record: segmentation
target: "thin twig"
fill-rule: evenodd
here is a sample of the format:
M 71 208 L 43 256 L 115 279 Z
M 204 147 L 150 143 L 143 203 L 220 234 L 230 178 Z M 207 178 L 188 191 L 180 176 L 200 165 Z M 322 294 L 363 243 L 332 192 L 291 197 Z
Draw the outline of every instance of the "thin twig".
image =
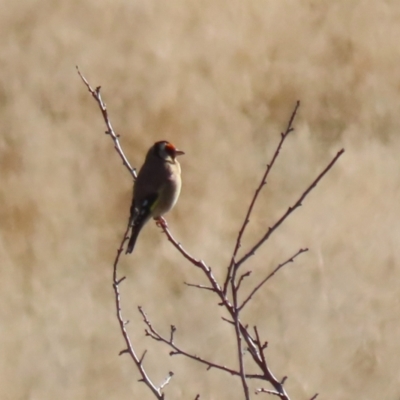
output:
M 302 194 L 299 199 L 295 202 L 293 206 L 289 207 L 287 211 L 283 215 L 273 226 L 269 228 L 266 234 L 245 254 L 240 260 L 236 262 L 235 267 L 238 268 L 250 257 L 255 254 L 256 251 L 271 235 L 287 218 L 294 211 L 301 206 L 303 201 L 307 196 L 317 185 L 320 181 L 333 166 L 339 158 L 344 152 L 344 149 L 341 149 L 335 156 L 327 166 L 317 177 Z
M 224 371 L 234 376 L 240 376 L 240 372 L 225 366 L 217 364 L 213 362 L 204 359 L 196 355 L 190 353 L 184 350 L 175 344 L 172 335 L 169 339 L 163 336 L 154 328 L 147 315 L 141 307 L 137 307 L 142 316 L 143 320 L 148 328 L 148 330 L 146 330 L 146 334 L 156 341 L 162 342 L 166 344 L 174 350 L 170 352 L 170 355 L 182 355 L 190 359 L 194 360 L 203 364 L 209 369 L 213 368 Z M 264 379 L 263 375 L 255 374 L 247 374 L 245 377 L 255 379 Z
M 122 149 L 119 140 L 119 135 L 116 134 L 111 124 L 106 106 L 106 105 L 103 101 L 100 93 L 101 87 L 99 86 L 94 89 L 90 85 L 87 80 L 80 71 L 78 66 L 76 66 L 77 72 L 81 78 L 88 90 L 96 101 L 100 109 L 107 128 L 106 134 L 110 135 L 114 143 L 114 147 L 121 158 L 124 165 L 129 171 L 135 180 L 137 176 L 136 170 L 131 166 Z
M 281 397 L 279 392 L 275 391 L 262 388 L 258 388 L 260 389 L 256 389 L 255 394 L 264 393 L 265 393 L 279 397 Z
M 310 400 L 315 400 L 318 396 L 320 394 L 316 393 Z
M 304 248 L 306 249 L 301 249 L 296 252 L 296 254 L 295 254 L 285 261 L 277 266 L 275 269 L 254 288 L 242 303 L 242 304 L 239 308 L 241 311 L 245 306 L 248 302 L 249 302 L 256 292 L 284 266 L 294 261 L 296 257 L 303 253 L 308 251 L 308 248 Z
M 245 278 L 250 276 L 252 272 L 253 271 L 248 271 L 244 273 L 240 276 L 240 277 L 237 284 L 236 289 L 238 292 L 240 287 L 240 286 L 242 282 L 243 282 Z
M 208 290 L 214 292 L 215 292 L 214 288 L 198 284 L 193 284 L 185 282 L 184 283 L 184 284 L 190 287 L 194 287 L 199 289 Z
M 117 276 L 117 270 L 120 256 L 123 251 L 124 244 L 127 239 L 128 231 L 129 227 L 128 227 L 121 242 L 120 247 L 118 248 L 116 257 L 114 261 L 113 268 L 113 286 L 115 298 L 116 313 L 122 335 L 125 341 L 127 348 L 119 354 L 127 353 L 131 356 L 137 367 L 142 378 L 141 379 L 150 389 L 158 400 L 164 400 L 164 395 L 159 388 L 156 387 L 147 374 L 143 366 L 144 354 L 139 358 L 134 349 L 131 342 L 130 338 L 126 329 L 126 322 L 123 318 L 121 308 L 121 297 L 119 289 L 119 285 L 121 281 Z
M 262 189 L 267 183 L 267 178 L 279 154 L 283 144 L 288 135 L 295 129 L 292 126 L 300 104 L 298 100 L 292 113 L 285 131 L 281 133 L 281 138 L 271 160 L 266 169 L 258 187 L 257 188 L 248 208 L 245 218 L 241 227 L 238 234 L 234 249 L 228 269 L 227 277 L 224 284 L 224 293 L 226 293 L 229 280 L 230 280 L 235 263 L 235 261 L 238 251 L 241 246 L 241 240 L 246 228 L 246 227 L 250 220 L 250 216 L 252 212 L 257 199 Z
M 232 285 L 232 292 L 234 312 L 233 318 L 235 327 L 235 334 L 237 342 L 237 347 L 239 367 L 240 376 L 245 399 L 248 400 L 250 399 L 249 389 L 246 381 L 246 377 L 244 365 L 242 346 L 242 336 L 240 328 L 240 324 L 239 315 L 240 311 L 238 307 L 237 288 L 234 281 L 235 277 L 235 271 L 231 281 Z
M 255 325 L 254 328 L 256 339 L 256 343 L 258 347 L 262 362 L 266 366 L 267 364 L 264 353 L 264 350 L 266 346 L 262 344 L 260 338 L 257 327 Z M 283 384 L 282 382 L 281 380 L 281 384 Z
M 203 271 L 210 283 L 213 290 L 219 297 L 222 303 L 227 309 L 231 313 L 233 310 L 232 304 L 223 292 L 221 287 L 214 276 L 210 267 L 202 260 L 197 259 L 193 257 L 190 253 L 183 248 L 182 244 L 175 239 L 167 226 L 161 225 L 160 227 L 167 236 L 169 240 L 173 245 L 181 254 L 184 258 L 188 260 L 190 263 Z

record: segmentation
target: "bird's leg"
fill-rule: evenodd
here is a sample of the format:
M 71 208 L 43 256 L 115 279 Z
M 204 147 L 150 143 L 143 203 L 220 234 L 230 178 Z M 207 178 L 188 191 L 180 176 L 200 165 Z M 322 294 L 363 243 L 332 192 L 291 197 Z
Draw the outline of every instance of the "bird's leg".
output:
M 159 218 L 155 218 L 155 219 L 157 226 L 163 229 L 167 229 L 168 227 L 167 221 L 162 217 L 157 217 Z

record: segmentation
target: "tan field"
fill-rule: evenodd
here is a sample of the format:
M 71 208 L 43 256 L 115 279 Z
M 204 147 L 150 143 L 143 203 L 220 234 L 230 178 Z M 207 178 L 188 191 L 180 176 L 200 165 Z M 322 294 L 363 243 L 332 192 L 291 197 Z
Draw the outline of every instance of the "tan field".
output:
M 133 182 L 107 135 L 100 111 L 75 71 L 76 64 L 94 87 L 101 84 L 112 122 L 130 163 L 139 168 L 150 144 L 166 138 L 182 149 L 183 189 L 178 205 L 167 217 L 172 232 L 188 251 L 207 262 L 222 281 L 237 233 L 251 198 L 297 100 L 301 101 L 294 132 L 288 139 L 256 207 L 244 240 L 241 255 L 282 215 L 342 147 L 347 151 L 301 206 L 243 268 L 254 271 L 243 286 L 242 297 L 275 266 L 303 247 L 311 249 L 273 278 L 243 311 L 242 322 L 257 326 L 269 346 L 266 352 L 272 371 L 280 378 L 287 375 L 286 388 L 292 400 L 308 400 L 317 392 L 320 399 L 400 399 L 400 2 L 391 0 L 345 1 L 309 0 L 230 0 L 116 1 L 96 0 L 57 2 L 48 0 L 0 1 L 1 228 L 0 299 L 0 400 L 106 399 L 154 399 L 127 355 L 117 356 L 125 346 L 117 324 L 112 286 L 112 263 L 127 222 Z M 123 311 L 134 346 L 140 354 L 147 349 L 145 368 L 157 385 L 172 371 L 176 374 L 165 390 L 168 399 L 243 399 L 240 380 L 178 356 L 169 357 L 169 349 L 148 339 L 137 307 L 141 304 L 158 330 L 167 335 L 171 324 L 177 325 L 176 342 L 187 350 L 237 369 L 234 329 L 220 318 L 225 315 L 214 294 L 185 286 L 183 282 L 206 283 L 202 274 L 181 257 L 153 222 L 144 228 L 133 255 L 121 257 L 120 274 L 128 277 L 121 285 Z M 252 398 L 272 398 L 265 393 L 255 397 L 254 390 L 269 385 L 250 381 Z M 247 369 L 253 372 L 249 357 L 245 355 Z

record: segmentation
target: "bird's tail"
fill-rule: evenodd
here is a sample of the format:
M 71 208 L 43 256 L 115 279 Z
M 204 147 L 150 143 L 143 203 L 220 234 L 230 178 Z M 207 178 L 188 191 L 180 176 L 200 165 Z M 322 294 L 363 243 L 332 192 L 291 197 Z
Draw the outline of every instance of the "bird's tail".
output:
M 134 249 L 137 238 L 140 232 L 142 226 L 140 225 L 134 225 L 133 224 L 130 238 L 126 252 L 126 254 L 128 254 L 132 253 L 133 249 Z

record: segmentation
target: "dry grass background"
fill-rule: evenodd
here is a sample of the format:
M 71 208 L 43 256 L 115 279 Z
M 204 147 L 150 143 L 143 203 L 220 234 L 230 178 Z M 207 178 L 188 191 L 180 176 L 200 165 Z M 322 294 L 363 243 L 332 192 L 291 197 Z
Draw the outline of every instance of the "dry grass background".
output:
M 347 148 L 344 157 L 301 208 L 246 266 L 254 271 L 245 289 L 301 246 L 312 250 L 277 276 L 245 311 L 244 320 L 257 324 L 270 344 L 268 355 L 273 371 L 279 376 L 288 375 L 287 388 L 293 399 L 307 399 L 319 391 L 322 399 L 399 399 L 400 274 L 399 270 L 400 208 L 399 130 L 400 126 L 400 3 L 392 0 L 314 1 L 265 0 L 83 1 L 55 2 L 49 0 L 1 1 L 0 27 L 1 207 L 0 399 L 151 399 L 128 356 L 117 357 L 123 345 L 115 316 L 111 282 L 111 264 L 128 216 L 132 182 L 104 132 L 101 115 L 76 73 L 76 63 L 93 85 L 102 85 L 112 121 L 130 161 L 138 167 L 149 144 L 166 137 L 188 153 L 182 160 L 184 187 L 179 205 L 167 218 L 174 233 L 190 252 L 206 260 L 221 279 L 250 197 L 297 98 L 302 101 L 295 133 L 288 141 L 260 201 L 245 240 L 245 249 L 289 206 L 341 146 Z M 166 333 L 171 322 L 178 327 L 177 340 L 189 349 L 220 362 L 234 362 L 233 330 L 222 323 L 213 296 L 184 286 L 182 281 L 201 282 L 203 277 L 183 260 L 153 224 L 144 230 L 133 255 L 122 259 L 121 272 L 128 277 L 122 286 L 124 313 L 130 321 L 130 334 L 139 349 L 150 349 L 145 366 L 157 383 L 172 369 L 176 374 L 167 390 L 168 398 L 193 399 L 198 392 L 205 399 L 242 399 L 239 381 L 180 358 L 168 358 L 168 350 L 145 339 L 136 306 L 141 304 L 159 329 Z

